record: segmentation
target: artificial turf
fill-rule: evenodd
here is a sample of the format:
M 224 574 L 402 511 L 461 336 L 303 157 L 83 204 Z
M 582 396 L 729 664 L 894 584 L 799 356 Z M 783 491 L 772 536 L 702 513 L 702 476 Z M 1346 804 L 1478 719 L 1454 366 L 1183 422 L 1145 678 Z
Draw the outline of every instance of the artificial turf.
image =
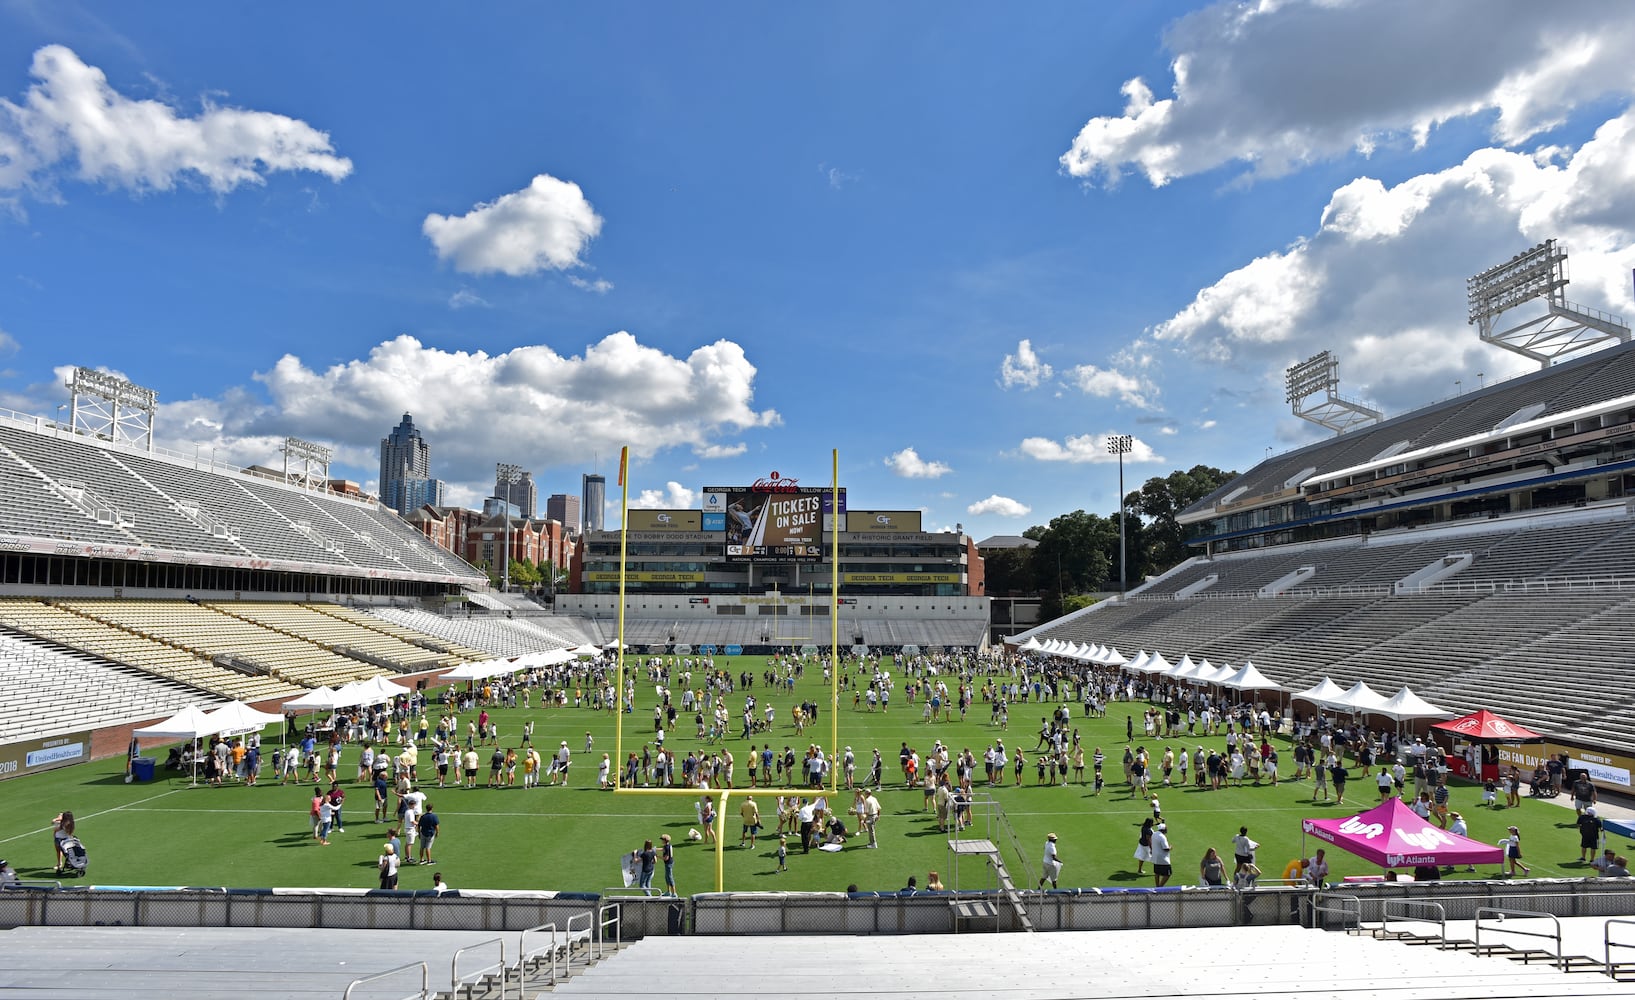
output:
M 967 858 L 953 871 L 949 848 L 919 788 L 906 788 L 898 765 L 897 750 L 905 740 L 924 754 L 938 738 L 957 750 L 970 746 L 979 759 L 977 791 L 992 793 L 1026 855 L 1026 866 L 1003 828 L 980 818 L 966 836 L 993 836 L 1019 884 L 1028 865 L 1037 874 L 1046 833 L 1058 833 L 1063 887 L 1152 885 L 1151 864 L 1138 876 L 1133 856 L 1139 825 L 1152 811 L 1123 781 L 1120 765 L 1127 715 L 1136 718 L 1137 741 L 1157 760 L 1166 746 L 1223 746 L 1223 738 L 1139 739 L 1142 703 L 1114 702 L 1103 720 L 1070 707 L 1086 747 L 1107 751 L 1107 785 L 1098 797 L 1089 785 L 1037 786 L 1031 761 L 1040 717 L 1055 706 L 1012 705 L 1008 732 L 990 724 L 988 705 L 978 702 L 963 721 L 924 723 L 920 704 L 908 705 L 899 682 L 889 713 L 853 709 L 850 693 L 842 692 L 840 742 L 853 746 L 860 780 L 868 772 L 871 749 L 885 756 L 879 849 L 803 854 L 791 836 L 788 872 L 778 873 L 773 802 L 782 788 L 756 793 L 767 826 L 754 850 L 738 847 L 737 793 L 726 809 L 724 883 L 727 890 L 898 890 L 911 874 L 922 884 L 934 869 L 949 888 L 992 888 L 994 878 L 983 863 Z M 162 774 L 152 783 L 125 783 L 123 759 L 99 761 L 1 782 L 0 851 L 24 879 L 52 879 L 51 817 L 71 809 L 90 857 L 89 883 L 105 885 L 373 887 L 386 826 L 374 822 L 368 784 L 356 782 L 358 747 L 347 746 L 339 773 L 347 793 L 345 828 L 322 847 L 311 837 L 310 782 L 280 786 L 265 767 L 258 786 L 191 787 L 188 778 Z M 543 755 L 567 740 L 574 755 L 569 785 L 524 790 L 519 768 L 516 788 L 436 789 L 434 779 L 421 783 L 442 823 L 435 866 L 404 866 L 400 888 L 429 888 L 434 870 L 452 887 L 595 891 L 621 884 L 620 855 L 669 832 L 677 845 L 677 887 L 682 894 L 715 890 L 714 846 L 686 839 L 697 825 L 692 799 L 608 793 L 595 788 L 601 754 L 614 749 L 613 716 L 589 708 L 490 709 L 505 746 L 515 746 L 526 719 L 535 721 L 534 742 Z M 1375 784 L 1354 768 L 1346 805 L 1314 800 L 1311 781 L 1247 785 L 1217 791 L 1156 787 L 1173 846 L 1176 884 L 1197 884 L 1198 864 L 1207 847 L 1214 846 L 1230 863 L 1232 838 L 1243 824 L 1261 845 L 1258 860 L 1268 879 L 1320 845 L 1302 840 L 1302 817 L 1344 816 L 1378 802 Z M 1533 877 L 1582 877 L 1574 813 L 1555 802 L 1524 799 L 1520 808 L 1488 809 L 1479 806 L 1479 788 L 1457 781 L 1451 791 L 1473 838 L 1494 843 L 1515 823 L 1521 830 Z M 825 706 L 815 724 L 798 736 L 791 725 L 789 707 L 805 699 L 828 705 L 828 690 L 813 671 L 792 692 L 753 691 L 761 705 L 775 705 L 779 724 L 769 733 L 724 741 L 737 758 L 736 784 L 747 783 L 746 756 L 751 745 L 827 743 L 831 723 Z M 996 737 L 1013 753 L 1020 748 L 1030 760 L 1021 786 L 983 787 L 980 757 Z M 625 751 L 652 736 L 651 686 L 640 687 L 636 712 L 626 715 Z M 1332 876 L 1379 874 L 1379 869 L 1340 851 L 1329 850 Z M 666 742 L 681 756 L 698 745 L 689 722 Z M 754 658 L 717 665 L 733 673 L 763 668 Z M 1293 763 L 1286 738 L 1277 740 L 1285 775 Z M 1446 878 L 1496 877 L 1498 865 Z M 480 751 L 479 785 L 486 785 L 489 749 Z M 852 797 L 842 790 L 831 802 L 844 812 Z M 421 776 L 431 774 L 430 753 L 422 753 Z M 272 728 L 262 738 L 268 748 L 280 739 Z M 593 735 L 594 753 L 583 752 L 586 731 Z

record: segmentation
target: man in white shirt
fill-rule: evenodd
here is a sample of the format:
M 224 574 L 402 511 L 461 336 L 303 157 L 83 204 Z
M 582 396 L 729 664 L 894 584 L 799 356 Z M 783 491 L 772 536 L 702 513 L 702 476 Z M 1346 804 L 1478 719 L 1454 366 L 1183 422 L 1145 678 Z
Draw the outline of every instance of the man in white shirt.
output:
M 1167 835 L 1167 824 L 1161 822 L 1154 827 L 1151 845 L 1153 867 L 1155 878 L 1155 886 L 1161 887 L 1167 884 L 1173 872 L 1171 861 L 1172 850 Z
M 1043 873 L 1039 881 L 1039 886 L 1042 890 L 1047 880 L 1053 889 L 1058 887 L 1057 883 L 1061 869 L 1061 862 L 1057 848 L 1057 837 L 1056 833 L 1049 833 L 1044 849 L 1042 869 Z

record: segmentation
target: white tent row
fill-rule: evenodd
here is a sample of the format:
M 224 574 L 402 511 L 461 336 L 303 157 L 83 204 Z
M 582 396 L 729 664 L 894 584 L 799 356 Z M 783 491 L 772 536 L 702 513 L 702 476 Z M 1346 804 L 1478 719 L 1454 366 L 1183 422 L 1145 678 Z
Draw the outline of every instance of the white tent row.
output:
M 283 708 L 288 711 L 326 711 L 343 708 L 382 703 L 396 697 L 411 694 L 411 689 L 395 683 L 377 675 L 366 680 L 347 684 L 338 690 L 322 687 L 310 691 L 299 697 L 284 703 Z
M 1356 713 L 1373 713 L 1387 716 L 1399 722 L 1415 718 L 1450 718 L 1455 714 L 1427 702 L 1404 685 L 1390 699 L 1381 696 L 1360 679 L 1349 689 L 1342 689 L 1326 675 L 1319 684 L 1293 695 L 1294 699 L 1308 701 L 1323 707 L 1347 710 Z
M 153 738 L 195 740 L 215 735 L 232 736 L 258 732 L 267 725 L 283 722 L 282 716 L 257 710 L 239 701 L 234 701 L 207 713 L 190 704 L 168 719 L 134 730 L 132 734 L 134 740 Z M 193 784 L 198 785 L 198 756 L 193 759 Z

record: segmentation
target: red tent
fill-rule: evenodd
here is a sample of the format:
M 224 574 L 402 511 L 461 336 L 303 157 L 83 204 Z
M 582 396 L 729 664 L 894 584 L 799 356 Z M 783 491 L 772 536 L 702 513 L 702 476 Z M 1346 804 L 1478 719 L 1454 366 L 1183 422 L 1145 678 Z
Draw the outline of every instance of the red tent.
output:
M 1543 740 L 1543 736 L 1531 730 L 1508 721 L 1486 710 L 1480 710 L 1463 717 L 1434 724 L 1433 729 L 1448 731 L 1473 742 L 1505 742 Z
M 1303 832 L 1384 868 L 1463 865 L 1502 861 L 1501 848 L 1451 833 L 1422 818 L 1399 799 L 1392 798 L 1370 810 L 1345 818 L 1302 820 Z

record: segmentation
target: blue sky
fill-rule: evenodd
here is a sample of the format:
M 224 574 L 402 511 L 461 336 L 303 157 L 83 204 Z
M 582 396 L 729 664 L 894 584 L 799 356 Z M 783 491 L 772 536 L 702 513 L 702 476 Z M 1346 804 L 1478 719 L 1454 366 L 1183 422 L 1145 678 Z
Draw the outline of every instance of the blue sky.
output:
M 501 461 L 532 468 L 543 492 L 577 492 L 580 472 L 615 470 L 619 445 L 634 447 L 633 498 L 645 505 L 695 505 L 699 486 L 746 483 L 772 472 L 826 485 L 834 447 L 855 508 L 923 508 L 928 526 L 1011 534 L 1071 509 L 1114 510 L 1117 476 L 1104 436 L 1133 433 L 1125 484 L 1201 462 L 1236 469 L 1319 436 L 1283 402 L 1282 368 L 1326 348 L 1339 355 L 1344 391 L 1396 413 L 1530 366 L 1480 342 L 1465 321 L 1464 278 L 1550 236 L 1570 246 L 1574 301 L 1629 314 L 1635 237 L 1634 6 L 1619 4 L 1334 2 L 1254 4 L 533 5 L 293 5 L 0 3 L 0 406 L 49 416 L 66 397 L 62 375 L 75 364 L 108 369 L 160 392 L 159 443 L 240 463 L 273 463 L 287 433 L 336 446 L 335 472 L 374 486 L 377 441 L 411 410 L 456 501 L 477 504 Z

